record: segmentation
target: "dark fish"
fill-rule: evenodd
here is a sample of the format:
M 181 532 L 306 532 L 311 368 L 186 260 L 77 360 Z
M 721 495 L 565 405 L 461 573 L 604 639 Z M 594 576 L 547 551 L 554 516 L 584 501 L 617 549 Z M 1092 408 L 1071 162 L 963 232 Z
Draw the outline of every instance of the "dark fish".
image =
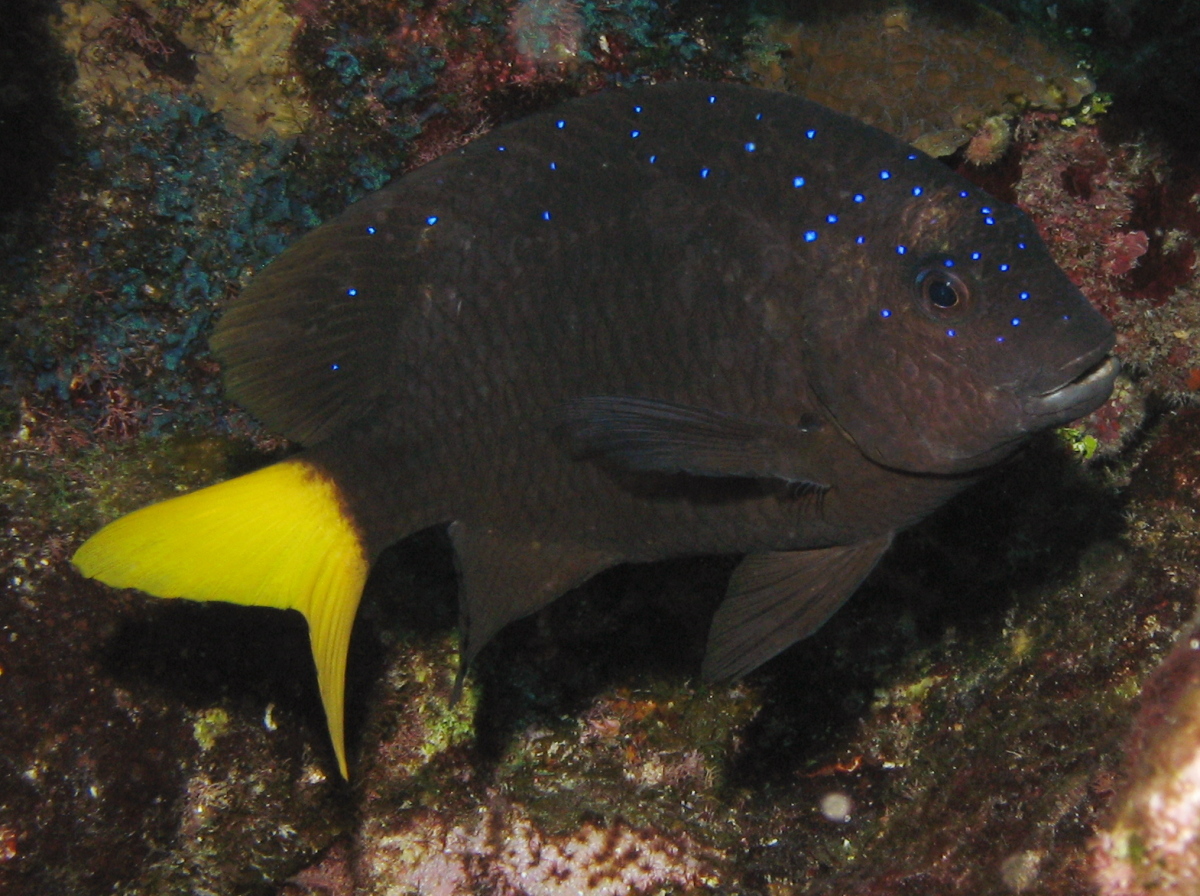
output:
M 1056 267 L 1028 218 L 890 136 L 794 96 L 731 85 L 677 83 L 596 95 L 499 129 L 365 199 L 303 239 L 259 274 L 221 321 L 213 338 L 231 393 L 271 427 L 309 447 L 284 463 L 131 514 L 107 526 L 80 549 L 74 561 L 86 576 L 156 594 L 300 609 L 306 615 L 334 749 L 343 775 L 342 681 L 349 634 L 368 566 L 385 547 L 426 526 L 448 523 L 458 562 L 465 662 L 503 626 L 616 563 L 713 552 L 746 552 L 713 622 L 703 672 L 710 678 L 741 675 L 817 628 L 852 594 L 900 529 L 920 519 L 1018 448 L 1032 433 L 1083 416 L 1107 400 L 1116 371 L 1112 329 Z

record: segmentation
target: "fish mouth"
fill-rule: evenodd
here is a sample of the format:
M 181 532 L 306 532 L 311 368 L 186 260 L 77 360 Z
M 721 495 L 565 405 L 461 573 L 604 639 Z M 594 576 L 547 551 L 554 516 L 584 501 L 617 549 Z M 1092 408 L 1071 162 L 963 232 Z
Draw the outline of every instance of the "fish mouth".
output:
M 1120 361 L 1108 354 L 1105 346 L 1103 356 L 1097 360 L 1086 357 L 1080 360 L 1084 369 L 1066 383 L 1044 393 L 1025 399 L 1022 404 L 1022 411 L 1032 419 L 1026 430 L 1038 430 L 1054 426 L 1080 418 L 1102 406 L 1112 393 L 1115 379 L 1121 368 Z

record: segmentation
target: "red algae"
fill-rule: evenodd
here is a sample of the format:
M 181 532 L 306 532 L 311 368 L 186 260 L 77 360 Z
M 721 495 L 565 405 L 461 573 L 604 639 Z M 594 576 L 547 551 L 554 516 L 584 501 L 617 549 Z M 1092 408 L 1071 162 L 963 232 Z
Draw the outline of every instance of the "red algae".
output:
M 1109 246 L 1129 244 L 1135 246 L 1149 237 L 1131 224 L 1135 201 L 1133 194 L 1149 161 L 1127 147 L 1109 147 L 1095 125 L 1063 130 L 1054 116 L 1033 114 L 1024 119 L 1017 133 L 1020 144 L 1020 176 L 1015 186 L 1015 200 L 1036 222 L 1063 269 L 1105 315 L 1114 319 L 1122 305 L 1122 283 L 1117 272 L 1126 273 L 1136 265 L 1137 257 L 1112 260 Z
M 1097 123 L 1064 128 L 1054 115 L 1032 112 L 1021 121 L 1013 153 L 1016 176 L 1012 186 L 1014 200 L 1032 216 L 1059 264 L 1088 297 L 1117 326 L 1118 353 L 1132 376 L 1119 382 L 1113 400 L 1078 428 L 1097 439 L 1101 453 L 1110 456 L 1126 444 L 1141 426 L 1149 396 L 1159 396 L 1170 405 L 1200 400 L 1200 273 L 1194 264 L 1200 235 L 1200 179 L 1172 162 L 1151 141 L 1112 142 Z

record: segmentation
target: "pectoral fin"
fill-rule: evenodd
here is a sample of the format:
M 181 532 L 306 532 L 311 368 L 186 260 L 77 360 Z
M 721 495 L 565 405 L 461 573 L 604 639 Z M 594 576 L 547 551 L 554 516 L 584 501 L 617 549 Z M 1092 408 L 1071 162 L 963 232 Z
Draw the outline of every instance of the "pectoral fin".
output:
M 705 680 L 721 680 L 744 675 L 797 641 L 811 635 L 852 595 L 891 544 L 891 532 L 875 539 L 851 545 L 812 550 L 748 555 L 733 572 L 727 594 L 713 618 L 702 673 Z
M 597 458 L 620 468 L 637 472 L 682 473 L 711 477 L 773 478 L 823 489 L 829 488 L 821 473 L 820 455 L 822 426 L 819 421 L 800 426 L 765 423 L 717 411 L 655 400 L 617 396 L 594 396 L 574 400 L 564 405 L 558 416 L 559 427 L 575 456 Z

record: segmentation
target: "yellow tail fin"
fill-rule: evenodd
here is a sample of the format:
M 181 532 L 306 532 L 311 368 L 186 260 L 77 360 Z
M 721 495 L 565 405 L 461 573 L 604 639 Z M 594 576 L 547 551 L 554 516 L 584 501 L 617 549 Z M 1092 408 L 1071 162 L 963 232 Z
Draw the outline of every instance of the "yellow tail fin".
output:
M 345 670 L 350 633 L 370 564 L 353 521 L 347 517 L 336 484 L 302 459 L 294 459 L 136 511 L 104 527 L 80 547 L 72 561 L 82 574 L 118 588 L 135 588 L 160 597 L 218 601 L 298 610 L 306 617 L 326 719 L 340 771 L 347 778 L 343 721 Z

